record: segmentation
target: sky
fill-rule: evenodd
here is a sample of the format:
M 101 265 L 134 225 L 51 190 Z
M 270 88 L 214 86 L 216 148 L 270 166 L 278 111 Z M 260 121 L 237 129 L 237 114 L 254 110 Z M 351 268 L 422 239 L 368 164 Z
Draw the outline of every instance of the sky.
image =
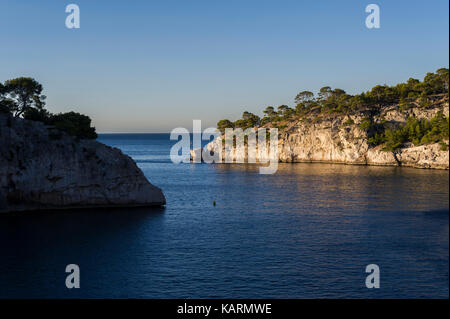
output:
M 352 94 L 360 93 L 378 84 L 395 84 L 411 77 L 422 79 L 425 74 L 449 66 L 449 0 L 418 1 L 410 0 L 363 1 L 237 0 L 92 1 L 88 0 L 0 0 L 0 81 L 21 76 L 31 76 L 43 84 L 48 108 L 51 112 L 75 111 L 89 115 L 98 132 L 169 132 L 178 126 L 192 130 L 192 120 L 201 119 L 203 128 L 214 126 L 221 119 L 237 120 L 245 110 L 260 115 L 266 106 L 293 105 L 294 95 L 303 90 L 317 91 L 324 86 L 338 87 Z M 365 8 L 370 2 L 380 6 L 380 29 L 368 29 L 365 24 L 366 16 Z M 68 29 L 65 24 L 67 14 L 64 9 L 72 2 L 80 7 L 80 29 Z

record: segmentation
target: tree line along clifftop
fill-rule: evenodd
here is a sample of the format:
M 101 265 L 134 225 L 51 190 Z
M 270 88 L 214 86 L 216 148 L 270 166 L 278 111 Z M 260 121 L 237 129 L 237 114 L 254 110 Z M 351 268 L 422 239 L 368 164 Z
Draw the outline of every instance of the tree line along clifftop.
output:
M 47 125 L 52 126 L 71 135 L 81 139 L 93 139 L 97 138 L 95 127 L 91 127 L 91 120 L 89 116 L 74 112 L 70 112 L 54 114 L 50 113 L 45 107 L 46 103 L 46 96 L 42 94 L 43 86 L 33 78 L 27 77 L 21 77 L 13 79 L 7 80 L 3 83 L 0 82 L 0 113 L 5 113 L 15 117 L 21 117 L 27 120 L 37 121 L 42 122 Z
M 411 108 L 427 108 L 437 104 L 448 103 L 449 91 L 449 69 L 441 68 L 434 72 L 427 73 L 422 81 L 412 78 L 405 82 L 393 86 L 385 85 L 377 85 L 370 90 L 356 95 L 351 95 L 338 88 L 333 89 L 328 86 L 322 87 L 316 95 L 310 91 L 302 91 L 296 95 L 294 99 L 295 107 L 290 107 L 286 105 L 281 105 L 276 108 L 272 106 L 266 106 L 263 117 L 244 110 L 241 118 L 233 122 L 227 119 L 221 120 L 217 123 L 217 127 L 223 134 L 226 128 L 240 128 L 245 129 L 259 127 L 275 127 L 282 131 L 298 121 L 319 121 L 323 118 L 328 117 L 349 115 L 361 111 L 367 112 L 368 116 L 359 126 L 367 132 L 368 142 L 371 147 L 382 145 L 384 150 L 392 151 L 409 142 L 419 145 L 440 142 L 444 151 L 448 145 L 442 141 L 449 139 L 449 120 L 441 111 L 432 119 L 428 120 L 411 117 L 404 125 L 393 128 L 382 122 L 375 122 L 373 118 L 388 106 L 397 105 L 400 110 L 407 110 Z M 344 125 L 352 125 L 350 117 Z

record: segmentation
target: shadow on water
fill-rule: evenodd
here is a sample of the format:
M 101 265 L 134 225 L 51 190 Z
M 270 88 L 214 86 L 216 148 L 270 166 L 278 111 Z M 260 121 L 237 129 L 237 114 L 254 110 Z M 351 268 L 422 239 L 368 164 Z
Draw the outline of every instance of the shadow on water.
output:
M 156 136 L 154 140 L 126 135 L 110 138 L 109 144 L 120 148 L 139 162 L 139 166 L 152 183 L 162 188 L 169 204 L 164 208 L 123 208 L 21 213 L 0 215 L 0 297 L 43 298 L 63 298 L 67 297 L 104 298 L 128 297 L 137 298 L 200 298 L 217 297 L 240 298 L 324 298 L 328 297 L 375 298 L 448 297 L 448 212 L 449 172 L 393 167 L 354 166 L 316 163 L 280 164 L 275 175 L 259 175 L 259 164 L 212 165 L 160 163 L 170 149 L 170 144 Z M 365 288 L 365 265 L 377 263 L 382 270 L 382 288 L 376 291 Z M 79 265 L 81 272 L 81 289 L 68 290 L 65 286 L 65 267 L 71 263 Z
M 137 207 L 133 208 L 93 208 L 43 211 L 19 212 L 0 214 L 0 239 L 7 241 L 11 235 L 24 235 L 20 238 L 26 238 L 30 236 L 41 236 L 45 238 L 55 237 L 59 235 L 65 236 L 81 234 L 85 237 L 91 235 L 96 236 L 98 232 L 106 232 L 113 231 L 117 228 L 124 229 L 131 229 L 137 227 L 143 223 L 160 219 L 164 217 L 165 207 Z
M 39 297 L 78 297 L 87 295 L 79 291 L 65 289 L 65 267 L 69 264 L 75 264 L 79 265 L 83 275 L 84 283 L 88 282 L 92 285 L 89 290 L 95 291 L 100 282 L 108 282 L 108 278 L 102 278 L 102 268 L 109 268 L 111 272 L 120 274 L 121 267 L 130 268 L 136 261 L 136 256 L 130 256 L 127 251 L 138 246 L 145 241 L 144 235 L 147 229 L 161 228 L 165 217 L 165 207 L 154 207 L 150 208 L 124 208 L 78 209 L 56 211 L 28 212 L 0 214 L 0 249 L 2 254 L 0 265 L 0 297 L 32 298 Z

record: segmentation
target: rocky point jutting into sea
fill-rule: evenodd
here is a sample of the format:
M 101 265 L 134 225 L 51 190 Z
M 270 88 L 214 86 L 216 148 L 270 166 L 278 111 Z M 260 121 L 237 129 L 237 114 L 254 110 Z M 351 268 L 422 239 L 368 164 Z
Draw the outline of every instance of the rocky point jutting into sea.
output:
M 370 123 L 382 123 L 386 127 L 394 129 L 405 125 L 410 117 L 419 120 L 430 120 L 440 113 L 448 119 L 449 113 L 448 96 L 436 96 L 431 104 L 425 107 L 418 107 L 403 108 L 397 104 L 382 107 L 374 114 L 373 110 L 367 109 L 362 109 L 344 114 L 325 114 L 313 110 L 303 117 L 288 123 L 285 128 L 279 130 L 278 157 L 280 162 L 319 162 L 370 165 L 401 166 L 420 168 L 449 169 L 449 163 L 448 138 L 438 143 L 429 143 L 421 145 L 407 143 L 393 150 L 387 150 L 384 145 L 373 146 L 369 141 L 371 131 L 364 128 L 363 123 L 370 119 Z M 229 152 L 234 159 L 246 161 L 247 157 L 247 147 L 224 151 L 223 135 L 206 146 L 207 151 L 216 151 L 222 147 L 222 157 L 225 158 L 225 152 Z
M 128 207 L 165 205 L 166 201 L 161 189 L 152 185 L 130 157 L 124 154 L 118 149 L 110 147 L 91 139 L 80 139 L 40 122 L 21 119 L 8 114 L 0 114 L 0 212 L 76 208 L 101 207 Z

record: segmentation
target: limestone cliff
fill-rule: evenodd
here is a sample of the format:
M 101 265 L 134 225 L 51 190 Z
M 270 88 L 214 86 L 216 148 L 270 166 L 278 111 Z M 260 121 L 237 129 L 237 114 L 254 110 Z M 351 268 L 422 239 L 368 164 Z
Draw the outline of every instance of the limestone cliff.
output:
M 83 208 L 88 207 L 146 206 L 165 205 L 165 198 L 160 188 L 151 185 L 131 158 L 125 155 L 118 149 L 109 147 L 94 140 L 78 140 L 74 137 L 38 122 L 24 120 L 5 115 L 0 115 L 0 212 L 48 209 Z
M 320 162 L 371 165 L 405 166 L 423 168 L 449 169 L 449 151 L 444 149 L 440 143 L 416 146 L 411 143 L 393 151 L 384 151 L 382 146 L 371 147 L 368 141 L 368 133 L 359 126 L 370 116 L 374 122 L 383 122 L 386 126 L 395 128 L 405 123 L 409 117 L 415 117 L 419 119 L 430 119 L 441 111 L 447 118 L 449 114 L 448 101 L 423 108 L 418 107 L 403 110 L 397 105 L 385 107 L 377 114 L 371 114 L 370 110 L 362 110 L 349 114 L 316 114 L 312 113 L 305 117 L 292 122 L 284 129 L 279 131 L 278 152 L 279 162 Z M 215 151 L 221 146 L 223 157 L 225 153 L 222 141 L 222 136 L 206 146 L 209 151 Z M 229 150 L 225 152 L 232 152 L 234 158 L 245 162 L 247 155 L 244 147 L 237 150 Z M 445 143 L 448 147 L 448 139 Z

